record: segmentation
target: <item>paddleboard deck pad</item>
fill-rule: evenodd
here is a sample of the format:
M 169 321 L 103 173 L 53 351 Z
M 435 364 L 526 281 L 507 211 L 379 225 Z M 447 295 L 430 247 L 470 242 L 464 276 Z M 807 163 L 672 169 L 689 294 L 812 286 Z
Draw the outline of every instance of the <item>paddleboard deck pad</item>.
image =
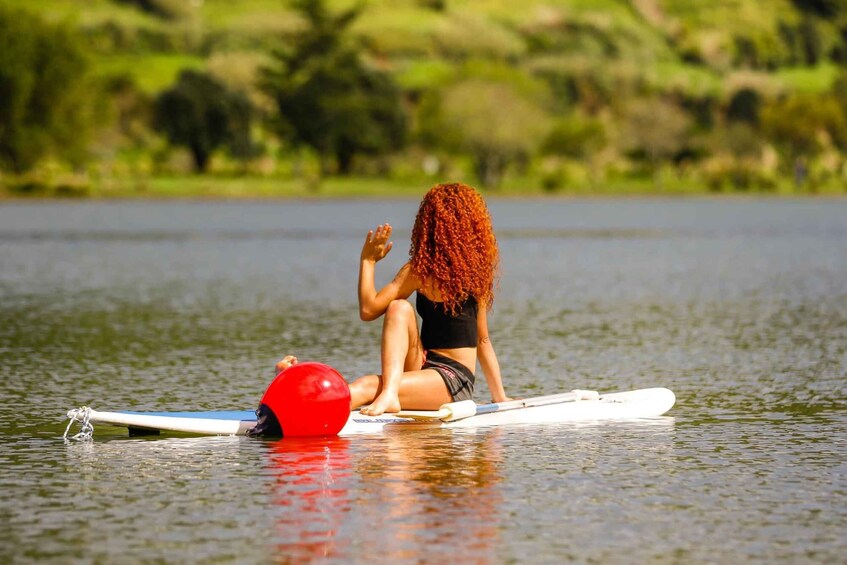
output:
M 388 430 L 410 430 L 435 427 L 458 428 L 523 424 L 539 424 L 652 418 L 664 415 L 675 403 L 674 393 L 667 388 L 650 388 L 601 395 L 567 394 L 528 398 L 507 403 L 477 405 L 473 415 L 449 421 L 442 420 L 439 411 L 433 411 L 431 418 L 426 418 L 425 413 L 415 412 L 415 419 L 398 415 L 366 416 L 357 411 L 351 412 L 347 422 L 338 435 L 342 436 L 382 432 Z M 148 435 L 166 432 L 203 435 L 245 435 L 257 422 L 255 410 L 231 411 L 164 412 L 99 411 L 85 407 L 68 411 L 69 422 L 65 434 L 66 439 L 74 422 L 80 423 L 83 429 L 70 439 L 89 439 L 95 425 L 102 425 L 128 428 L 130 435 Z M 582 393 L 591 391 L 573 391 Z

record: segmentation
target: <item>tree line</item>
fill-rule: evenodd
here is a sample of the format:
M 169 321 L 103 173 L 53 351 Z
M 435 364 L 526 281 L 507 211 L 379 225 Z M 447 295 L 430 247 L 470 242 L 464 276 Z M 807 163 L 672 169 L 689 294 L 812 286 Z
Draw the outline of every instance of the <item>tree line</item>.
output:
M 414 148 L 434 156 L 434 173 L 455 155 L 464 157 L 482 186 L 496 187 L 509 171 L 537 171 L 544 187 L 553 191 L 575 181 L 600 184 L 612 174 L 640 174 L 660 181 L 663 170 L 688 172 L 717 189 L 772 190 L 779 175 L 803 183 L 813 172 L 840 177 L 847 151 L 847 75 L 843 71 L 823 93 L 784 92 L 773 96 L 752 85 L 739 87 L 725 100 L 713 95 L 653 90 L 635 81 L 624 88 L 603 74 L 539 65 L 531 70 L 499 61 L 468 58 L 427 88 L 403 88 L 350 29 L 364 13 L 364 4 L 333 13 L 324 0 L 295 0 L 292 4 L 305 23 L 272 50 L 258 74 L 256 87 L 270 104 L 258 106 L 244 90 L 228 85 L 207 71 L 186 70 L 140 112 L 131 86 L 116 78 L 106 82 L 91 77 L 85 38 L 68 24 L 48 23 L 32 12 L 0 3 L 0 168 L 20 176 L 50 157 L 80 168 L 91 157 L 87 146 L 102 122 L 115 118 L 103 108 L 116 106 L 121 129 L 131 136 L 138 115 L 173 146 L 188 149 L 196 172 L 208 171 L 213 154 L 225 153 L 235 161 L 248 163 L 269 150 L 258 138 L 269 133 L 287 152 L 308 151 L 317 158 L 321 175 L 355 173 L 360 165 Z M 788 55 L 803 64 L 815 64 L 824 58 L 847 62 L 843 41 L 827 45 L 803 26 L 817 18 L 847 19 L 847 2 L 840 0 L 795 0 L 806 19 L 782 32 Z M 774 64 L 760 48 L 740 42 L 735 52 L 751 67 Z M 168 18 L 179 16 L 170 2 L 123 0 Z M 445 3 L 434 2 L 431 9 L 445 10 Z M 541 39 L 534 49 L 547 49 Z

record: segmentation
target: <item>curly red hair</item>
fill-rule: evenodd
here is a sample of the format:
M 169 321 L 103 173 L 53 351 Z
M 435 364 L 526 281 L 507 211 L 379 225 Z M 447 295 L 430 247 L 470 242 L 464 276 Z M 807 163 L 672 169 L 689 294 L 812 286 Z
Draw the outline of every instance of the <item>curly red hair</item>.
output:
M 419 208 L 412 233 L 410 253 L 410 262 L 413 273 L 426 283 L 432 283 L 440 293 L 446 310 L 455 314 L 469 297 L 475 298 L 478 303 L 490 308 L 493 303 L 495 280 L 499 263 L 499 252 L 488 209 L 481 195 L 473 188 L 462 183 L 436 184 L 424 197 Z

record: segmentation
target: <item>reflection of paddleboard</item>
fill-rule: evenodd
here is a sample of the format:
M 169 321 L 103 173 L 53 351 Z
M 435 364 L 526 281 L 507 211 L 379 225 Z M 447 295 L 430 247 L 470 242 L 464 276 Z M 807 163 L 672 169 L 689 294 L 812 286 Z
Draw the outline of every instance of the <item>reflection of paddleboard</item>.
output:
M 665 388 L 651 388 L 600 395 L 592 391 L 574 391 L 570 393 L 530 398 L 502 403 L 476 405 L 469 401 L 448 404 L 437 411 L 418 411 L 372 417 L 353 411 L 339 435 L 381 432 L 385 429 L 414 429 L 438 427 L 472 427 L 513 424 L 530 424 L 631 419 L 657 417 L 667 412 L 676 403 L 673 392 Z M 162 431 L 206 435 L 243 435 L 256 424 L 255 411 L 161 412 L 103 412 L 85 408 L 68 411 L 69 422 L 67 433 L 74 421 L 82 423 L 89 437 L 91 424 L 101 424 L 128 428 L 131 435 L 155 434 Z

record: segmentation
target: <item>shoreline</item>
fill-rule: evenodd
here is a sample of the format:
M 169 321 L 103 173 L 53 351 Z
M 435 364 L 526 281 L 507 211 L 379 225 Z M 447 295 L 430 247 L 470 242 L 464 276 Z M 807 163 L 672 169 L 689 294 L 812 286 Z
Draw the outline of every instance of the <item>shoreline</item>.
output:
M 249 202 L 264 203 L 287 202 L 299 202 L 388 201 L 419 200 L 429 187 L 421 187 L 419 194 L 403 192 L 380 194 L 349 194 L 303 195 L 299 194 L 277 195 L 245 194 L 241 195 L 199 194 L 166 195 L 162 194 L 138 195 L 115 195 L 65 196 L 53 195 L 23 196 L 0 194 L 0 206 L 28 204 L 144 203 L 159 202 L 210 203 Z M 728 192 L 717 193 L 703 192 L 610 193 L 606 192 L 555 193 L 504 192 L 482 190 L 486 200 L 500 201 L 517 200 L 571 200 L 576 201 L 599 200 L 704 200 L 719 201 L 723 200 L 740 201 L 765 200 L 802 200 L 806 201 L 825 200 L 839 201 L 847 199 L 847 193 L 826 192 L 818 193 Z
M 35 182 L 17 185 L 0 182 L 0 205 L 15 202 L 22 202 L 195 201 L 312 201 L 418 199 L 434 184 L 459 180 L 450 178 L 420 178 L 396 179 L 361 177 L 328 177 L 316 185 L 302 179 L 268 177 L 206 176 L 190 177 L 153 177 L 102 181 L 89 183 Z M 513 199 L 536 199 L 540 200 L 631 199 L 841 199 L 847 197 L 847 187 L 832 181 L 818 187 L 798 187 L 786 179 L 770 190 L 716 190 L 696 180 L 675 179 L 658 186 L 650 179 L 636 178 L 615 179 L 593 186 L 575 185 L 555 190 L 544 190 L 534 177 L 509 178 L 498 188 L 484 188 L 471 181 L 487 198 L 504 200 Z
M 79 205 L 97 203 L 101 204 L 160 203 L 265 203 L 302 202 L 319 203 L 323 202 L 418 201 L 427 190 L 422 188 L 420 197 L 408 194 L 382 195 L 338 195 L 313 197 L 297 196 L 225 196 L 215 195 L 161 196 L 69 197 L 51 196 L 29 197 L 12 197 L 0 196 L 0 206 L 55 204 Z M 487 201 L 545 201 L 570 200 L 574 201 L 633 200 L 692 200 L 715 201 L 840 201 L 847 200 L 847 194 L 826 193 L 822 194 L 810 194 L 734 193 L 716 194 L 703 193 L 673 194 L 660 193 L 650 194 L 610 194 L 606 193 L 564 194 L 501 194 L 483 193 Z

